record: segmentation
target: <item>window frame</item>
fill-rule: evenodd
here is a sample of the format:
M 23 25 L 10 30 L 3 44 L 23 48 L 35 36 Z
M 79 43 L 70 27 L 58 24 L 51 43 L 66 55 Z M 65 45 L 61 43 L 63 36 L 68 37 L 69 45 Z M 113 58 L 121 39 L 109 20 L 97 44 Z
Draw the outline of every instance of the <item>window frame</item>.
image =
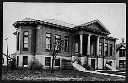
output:
M 119 57 L 125 57 L 125 49 L 120 49 L 119 52 Z
M 28 51 L 29 46 L 28 45 L 29 45 L 29 32 L 27 31 L 23 31 L 23 47 L 23 51 Z M 25 39 L 26 37 L 28 39 L 27 43 L 24 41 Z M 28 35 L 25 35 L 25 32 L 27 32 L 28 34 Z M 27 45 L 27 47 L 25 47 L 25 45 L 26 43 Z
M 79 53 L 79 43 L 77 41 L 75 44 L 75 53 Z M 77 43 L 77 47 L 76 46 Z M 77 49 L 77 52 L 76 50 Z
M 99 55 L 102 55 L 103 54 L 102 50 L 103 52 L 103 43 L 101 42 L 99 42 Z
M 126 68 L 126 60 L 119 60 L 119 68 Z
M 53 34 L 49 33 L 46 32 L 46 33 L 45 37 L 46 35 L 45 42 L 45 51 L 48 52 L 51 50 L 51 39 L 51 35 Z M 50 39 L 50 44 L 47 44 L 46 39 L 47 41 L 47 37 L 49 41 Z M 47 45 L 49 45 L 50 47 L 49 49 L 47 49 Z M 47 34 L 50 34 L 50 37 L 47 36 Z
M 60 58 L 57 58 L 53 61 L 55 61 L 54 64 L 55 67 L 60 67 Z M 56 65 L 56 61 L 59 60 L 59 65 Z
M 45 57 L 45 67 L 51 67 L 51 57 Z M 47 63 L 50 65 L 46 65 L 46 58 L 50 58 L 50 62 Z
M 23 56 L 23 67 L 28 66 L 28 56 Z M 27 57 L 25 58 L 26 60 L 26 61 L 25 63 L 24 57 Z M 27 64 L 26 65 L 26 63 L 27 63 Z
M 92 55 L 94 55 L 94 46 L 95 45 L 91 44 L 90 53 Z
M 20 48 L 19 43 L 20 45 L 19 40 L 20 32 L 18 32 L 17 37 L 17 51 L 19 51 L 19 46 Z
M 105 56 L 108 56 L 108 43 L 105 43 Z
M 61 41 L 61 35 L 59 35 L 55 34 L 55 42 L 56 44 L 58 40 L 58 42 Z M 60 48 L 58 49 L 57 50 L 55 46 L 55 50 L 58 51 L 59 49 L 59 54 L 61 52 Z M 56 37 L 59 36 L 59 38 Z M 60 44 L 60 43 L 59 42 L 59 44 Z M 59 46 L 59 45 L 58 44 L 58 46 Z
M 110 44 L 110 56 L 113 56 L 113 44 Z
M 65 42 L 64 46 L 65 44 L 64 48 L 64 52 L 69 52 L 69 36 L 64 36 L 64 44 Z

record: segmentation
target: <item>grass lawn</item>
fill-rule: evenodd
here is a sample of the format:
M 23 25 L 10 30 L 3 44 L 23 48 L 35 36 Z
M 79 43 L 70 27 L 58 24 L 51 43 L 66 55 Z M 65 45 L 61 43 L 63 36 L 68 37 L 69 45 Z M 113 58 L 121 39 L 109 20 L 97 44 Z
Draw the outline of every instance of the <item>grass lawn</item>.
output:
M 12 70 L 4 70 L 6 69 L 2 70 L 2 80 L 35 80 L 50 81 L 125 81 L 125 78 L 117 77 L 108 76 L 96 74 L 81 72 L 80 72 L 76 70 L 54 70 L 54 73 L 51 73 L 50 70 L 16 70 L 10 71 Z

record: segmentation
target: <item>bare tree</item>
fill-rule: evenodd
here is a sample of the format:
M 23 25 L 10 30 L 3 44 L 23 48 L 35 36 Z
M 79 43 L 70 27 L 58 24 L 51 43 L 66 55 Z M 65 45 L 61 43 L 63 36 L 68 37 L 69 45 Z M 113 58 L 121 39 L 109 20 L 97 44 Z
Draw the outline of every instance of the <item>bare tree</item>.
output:
M 51 55 L 52 55 L 52 68 L 51 72 L 53 72 L 53 68 L 54 62 L 56 58 L 56 57 L 61 51 L 64 45 L 64 40 L 59 39 L 61 40 L 56 40 L 56 39 L 52 34 L 51 36 L 51 40 L 50 43 L 51 41 L 51 46 L 49 50 Z

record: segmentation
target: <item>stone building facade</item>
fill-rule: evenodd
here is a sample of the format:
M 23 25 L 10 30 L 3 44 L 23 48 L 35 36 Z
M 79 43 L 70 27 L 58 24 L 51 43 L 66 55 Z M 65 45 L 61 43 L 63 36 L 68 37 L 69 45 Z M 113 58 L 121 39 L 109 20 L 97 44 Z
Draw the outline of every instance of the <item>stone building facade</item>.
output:
M 51 37 L 55 37 L 57 41 L 58 40 L 63 40 L 65 41 L 64 50 L 63 48 L 59 54 L 58 54 L 56 59 L 55 60 L 54 68 L 65 68 L 66 65 L 67 67 L 67 63 L 65 66 L 65 62 L 63 62 L 63 59 L 73 61 L 77 59 L 79 60 L 81 65 L 87 65 L 93 68 L 94 69 L 103 69 L 107 66 L 104 65 L 109 62 L 111 62 L 111 66 L 113 67 L 117 67 L 116 66 L 115 56 L 116 50 L 115 46 L 116 38 L 110 37 L 108 36 L 110 33 L 108 29 L 98 20 L 94 20 L 90 22 L 76 26 L 76 25 L 71 24 L 55 20 L 51 19 L 53 20 L 43 21 L 30 19 L 24 20 L 15 22 L 13 25 L 18 30 L 14 33 L 16 33 L 17 41 L 17 48 L 16 55 L 17 67 L 28 67 L 30 66 L 30 62 L 33 61 L 33 57 L 35 57 L 37 61 L 39 61 L 44 67 L 45 68 L 51 67 L 52 61 L 52 56 L 51 56 L 49 51 L 48 51 L 50 48 L 50 41 Z

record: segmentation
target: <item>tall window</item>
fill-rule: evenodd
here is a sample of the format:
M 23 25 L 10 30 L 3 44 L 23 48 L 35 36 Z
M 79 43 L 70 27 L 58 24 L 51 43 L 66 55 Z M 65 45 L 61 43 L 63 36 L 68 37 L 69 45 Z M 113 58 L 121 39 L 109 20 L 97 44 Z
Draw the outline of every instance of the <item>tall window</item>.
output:
M 79 49 L 78 43 L 75 43 L 75 53 L 78 53 L 79 52 L 78 48 Z
M 55 44 L 56 42 L 55 50 L 60 50 L 60 44 L 61 36 L 59 35 L 55 35 Z
M 69 37 L 67 36 L 64 37 L 65 39 L 64 38 L 65 42 L 65 52 L 68 52 L 69 50 Z
M 119 52 L 119 57 L 124 57 L 125 55 L 125 49 L 120 49 Z
M 17 40 L 17 51 L 19 51 L 19 33 L 18 31 Z
M 110 44 L 110 56 L 112 56 L 112 54 L 113 48 L 112 50 L 113 46 L 114 45 Z
M 99 55 L 102 55 L 102 43 L 100 41 L 99 46 Z
M 91 48 L 91 54 L 94 54 L 94 45 L 92 43 Z
M 29 36 L 28 31 L 24 31 L 23 34 L 23 50 L 26 51 L 28 50 L 28 34 Z
M 109 44 L 105 43 L 105 56 L 108 56 L 108 45 Z
M 45 66 L 49 66 L 50 68 L 51 61 L 51 57 L 45 57 Z
M 125 68 L 126 66 L 126 60 L 119 60 L 119 68 Z
M 51 48 L 51 33 L 46 33 L 46 49 L 48 52 Z
M 60 58 L 56 59 L 55 60 L 55 66 L 60 66 Z

